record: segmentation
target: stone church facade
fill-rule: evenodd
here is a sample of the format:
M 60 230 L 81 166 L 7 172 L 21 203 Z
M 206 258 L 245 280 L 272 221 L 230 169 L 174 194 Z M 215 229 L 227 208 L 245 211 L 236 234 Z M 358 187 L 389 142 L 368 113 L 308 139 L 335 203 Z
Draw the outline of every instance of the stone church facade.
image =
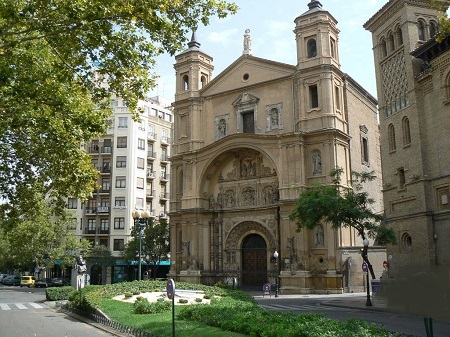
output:
M 175 64 L 177 87 L 174 105 L 174 129 L 171 162 L 171 201 L 170 210 L 171 266 L 169 276 L 178 281 L 212 284 L 219 282 L 235 282 L 241 286 L 262 286 L 267 283 L 278 284 L 281 293 L 339 293 L 345 291 L 361 291 L 363 287 L 360 250 L 363 242 L 352 229 L 333 230 L 325 224 L 314 231 L 297 231 L 295 222 L 288 220 L 300 191 L 314 184 L 331 182 L 330 171 L 337 166 L 344 169 L 344 182 L 350 181 L 351 171 L 372 172 L 379 178 L 367 185 L 368 192 L 376 201 L 376 210 L 381 212 L 381 166 L 376 101 L 365 89 L 339 68 L 339 31 L 335 18 L 317 1 L 311 1 L 306 12 L 295 18 L 293 42 L 297 44 L 297 64 L 291 65 L 257 57 L 252 54 L 250 30 L 245 31 L 242 55 L 219 75 L 213 78 L 213 58 L 202 51 L 194 33 L 186 51 L 177 55 Z M 385 255 L 384 247 L 371 247 L 371 261 L 379 277 Z
M 371 18 L 363 25 L 372 35 L 380 114 L 381 150 L 382 158 L 384 206 L 388 225 L 396 230 L 398 237 L 399 245 L 387 247 L 390 264 L 389 276 L 403 275 L 403 270 L 408 270 L 414 265 L 419 272 L 433 266 L 440 266 L 447 270 L 447 280 L 450 263 L 450 139 L 448 131 L 450 127 L 450 36 L 445 37 L 439 44 L 435 39 L 438 31 L 438 11 L 430 6 L 430 2 L 423 0 L 390 0 Z

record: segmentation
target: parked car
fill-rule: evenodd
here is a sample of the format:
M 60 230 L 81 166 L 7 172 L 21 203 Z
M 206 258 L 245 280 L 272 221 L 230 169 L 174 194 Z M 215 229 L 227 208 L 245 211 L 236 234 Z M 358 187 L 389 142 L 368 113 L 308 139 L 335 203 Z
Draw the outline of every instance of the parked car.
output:
M 7 276 L 12 276 L 8 274 L 1 274 L 0 277 L 0 282 L 2 282 L 4 278 L 9 277 Z
M 12 275 L 5 278 L 3 278 L 2 283 L 5 285 L 19 286 L 21 281 L 21 276 L 19 275 Z
M 48 279 L 37 279 L 35 282 L 34 286 L 37 288 L 47 288 L 48 286 Z
M 49 283 L 48 286 L 51 287 L 60 287 L 64 286 L 69 285 L 67 281 L 64 279 L 60 277 L 56 278 L 52 278 Z
M 2 279 L 2 284 L 7 285 L 8 285 L 8 282 L 10 286 L 12 283 L 12 281 L 13 275 L 5 275 Z
M 33 276 L 22 276 L 20 283 L 20 287 L 27 286 L 29 288 L 34 286 L 35 284 L 36 278 Z

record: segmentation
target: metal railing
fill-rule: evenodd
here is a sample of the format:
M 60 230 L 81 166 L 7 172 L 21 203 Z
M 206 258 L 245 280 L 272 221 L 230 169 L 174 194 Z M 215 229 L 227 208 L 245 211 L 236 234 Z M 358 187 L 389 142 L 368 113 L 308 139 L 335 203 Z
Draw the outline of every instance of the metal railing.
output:
M 128 334 L 126 335 L 137 337 L 161 337 L 157 335 L 150 332 L 144 331 L 137 328 L 131 327 L 125 325 L 111 320 L 103 316 L 92 313 L 85 312 L 74 308 L 72 308 L 66 305 L 64 308 L 66 311 L 92 320 L 110 328 L 121 333 Z

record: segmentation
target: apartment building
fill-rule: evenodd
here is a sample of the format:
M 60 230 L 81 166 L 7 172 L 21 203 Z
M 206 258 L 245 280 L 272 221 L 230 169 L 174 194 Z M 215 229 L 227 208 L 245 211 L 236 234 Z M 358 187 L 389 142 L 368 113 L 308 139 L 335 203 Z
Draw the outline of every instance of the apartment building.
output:
M 147 210 L 156 218 L 167 218 L 169 210 L 170 149 L 173 119 L 172 110 L 169 101 L 159 96 L 140 101 L 138 105 L 142 110 L 139 121 L 132 120 L 132 113 L 128 107 L 127 102 L 119 97 L 112 97 L 111 103 L 114 113 L 106 134 L 100 138 L 94 139 L 86 146 L 86 150 L 91 156 L 93 165 L 99 169 L 99 188 L 85 204 L 75 199 L 68 198 L 68 208 L 73 211 L 73 232 L 77 237 L 89 240 L 93 247 L 102 245 L 108 248 L 117 259 L 116 264 L 111 269 L 96 265 L 90 265 L 89 258 L 86 262 L 91 279 L 91 284 L 101 284 L 121 281 L 127 279 L 137 279 L 137 265 L 133 262 L 125 261 L 121 258 L 134 224 L 132 213 L 135 209 Z

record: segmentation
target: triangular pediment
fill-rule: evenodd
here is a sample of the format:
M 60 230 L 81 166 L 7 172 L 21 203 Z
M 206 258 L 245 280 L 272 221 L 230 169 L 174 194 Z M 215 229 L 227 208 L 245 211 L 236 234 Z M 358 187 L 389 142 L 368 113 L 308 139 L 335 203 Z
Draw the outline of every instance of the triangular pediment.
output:
M 296 72 L 296 67 L 288 64 L 277 62 L 255 57 L 251 55 L 243 55 L 234 62 L 211 81 L 207 86 L 202 89 L 201 94 L 203 96 L 208 96 L 233 90 L 240 89 L 260 84 L 279 80 L 285 78 L 289 78 Z
M 231 104 L 236 107 L 245 106 L 256 105 L 256 104 L 259 100 L 259 98 L 251 94 L 247 93 L 242 93 L 244 94 L 239 95 L 239 97 Z

